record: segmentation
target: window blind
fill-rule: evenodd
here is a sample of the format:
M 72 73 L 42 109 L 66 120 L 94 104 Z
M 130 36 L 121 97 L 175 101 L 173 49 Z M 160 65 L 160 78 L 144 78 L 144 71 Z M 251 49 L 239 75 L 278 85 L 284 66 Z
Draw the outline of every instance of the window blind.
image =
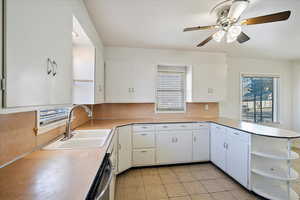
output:
M 171 70 L 169 66 L 167 71 L 166 68 L 160 67 L 159 66 L 158 73 L 158 80 L 156 92 L 157 98 L 156 106 L 157 112 L 181 112 L 185 111 L 185 77 L 186 75 L 185 68 L 181 67 L 181 68 L 177 67 Z

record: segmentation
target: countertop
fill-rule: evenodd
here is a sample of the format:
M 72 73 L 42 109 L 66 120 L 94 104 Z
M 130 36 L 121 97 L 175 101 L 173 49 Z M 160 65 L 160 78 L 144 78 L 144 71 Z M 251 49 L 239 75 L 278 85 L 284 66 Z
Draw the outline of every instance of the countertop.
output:
M 32 153 L 3 168 L 0 169 L 0 199 L 7 199 L 12 200 L 16 199 L 29 200 L 78 200 L 85 199 L 90 187 L 103 159 L 113 135 L 112 133 L 103 148 L 96 149 L 68 150 L 40 150 Z M 151 123 L 184 122 L 212 122 L 255 134 L 271 137 L 286 138 L 300 138 L 300 134 L 292 131 L 264 126 L 222 118 L 207 119 L 199 118 L 183 118 L 179 119 L 135 119 L 113 120 L 91 120 L 77 129 L 112 129 L 118 126 L 137 123 Z

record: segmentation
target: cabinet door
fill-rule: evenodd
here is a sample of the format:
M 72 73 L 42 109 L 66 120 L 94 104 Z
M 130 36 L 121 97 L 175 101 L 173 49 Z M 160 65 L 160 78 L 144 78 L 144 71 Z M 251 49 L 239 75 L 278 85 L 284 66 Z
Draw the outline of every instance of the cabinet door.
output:
M 71 58 L 71 45 L 72 19 L 71 6 L 67 4 L 70 1 L 57 1 L 59 0 L 47 1 L 30 0 L 26 1 L 10 0 L 6 2 L 6 58 L 6 82 L 5 107 L 15 107 L 72 103 L 71 94 L 72 90 L 71 85 Z M 47 58 L 55 59 L 58 65 L 56 78 L 47 74 Z
M 118 173 L 120 173 L 130 168 L 131 167 L 132 157 L 132 133 L 131 126 L 126 126 L 118 128 Z
M 227 139 L 227 143 L 226 168 L 226 172 L 231 176 L 237 181 L 243 185 L 243 186 L 248 187 L 248 167 L 249 151 L 249 147 L 248 142 L 240 139 L 236 132 L 232 131 L 229 131 L 228 134 Z
M 103 55 L 103 51 L 101 50 L 96 49 L 96 59 L 95 76 L 95 104 L 104 103 L 105 86 L 104 79 L 105 81 L 104 77 L 105 67 Z
M 210 144 L 209 129 L 207 128 L 203 128 L 193 132 L 193 161 L 209 161 L 210 159 Z
M 158 133 L 157 140 L 157 161 L 159 164 L 164 163 L 175 163 L 188 162 L 192 161 L 192 132 L 190 131 L 162 131 Z
M 107 62 L 106 60 L 106 81 L 105 85 L 106 89 L 106 102 L 111 103 L 127 103 L 132 101 L 132 92 L 129 90 L 134 87 L 132 87 L 132 70 L 131 64 L 125 61 L 112 61 L 108 60 Z
M 211 128 L 211 160 L 212 162 L 223 170 L 225 171 L 226 169 L 226 151 L 225 146 L 226 132 L 226 128 L 222 127 L 218 125 L 212 125 Z
M 72 32 L 73 21 L 72 16 L 72 8 L 68 0 L 58 1 L 59 0 L 54 0 L 52 5 L 48 9 L 52 10 L 52 14 L 47 17 L 49 17 L 48 21 L 43 23 L 47 23 L 49 30 L 47 37 L 48 45 L 46 47 L 50 49 L 49 57 L 57 63 L 57 69 L 54 65 L 54 72 L 56 75 L 51 77 L 51 88 L 49 89 L 51 94 L 50 103 L 51 105 L 60 104 L 71 104 L 73 100 L 72 97 L 73 76 L 72 57 L 72 38 L 70 35 Z
M 132 82 L 134 90 L 132 94 L 132 102 L 141 103 L 154 103 L 155 101 L 155 95 L 156 75 L 156 69 L 155 65 L 148 64 L 133 63 L 132 76 Z

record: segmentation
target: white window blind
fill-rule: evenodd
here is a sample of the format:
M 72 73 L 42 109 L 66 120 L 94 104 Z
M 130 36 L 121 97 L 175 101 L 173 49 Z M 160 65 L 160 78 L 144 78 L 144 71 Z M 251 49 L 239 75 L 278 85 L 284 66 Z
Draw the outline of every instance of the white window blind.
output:
M 185 81 L 186 71 L 185 67 L 165 67 L 159 66 L 158 69 L 158 76 L 157 78 L 158 80 L 156 92 L 157 99 L 156 104 L 156 111 L 159 112 L 184 112 L 185 110 Z

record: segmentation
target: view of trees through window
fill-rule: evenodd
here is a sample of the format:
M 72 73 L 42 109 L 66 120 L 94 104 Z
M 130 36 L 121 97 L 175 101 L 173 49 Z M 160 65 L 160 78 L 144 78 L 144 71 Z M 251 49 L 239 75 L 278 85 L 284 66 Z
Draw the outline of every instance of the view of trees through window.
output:
M 242 77 L 242 118 L 244 121 L 248 121 L 258 123 L 268 123 L 276 121 L 276 116 L 277 112 L 276 105 L 276 97 L 277 83 L 278 78 L 268 77 Z

